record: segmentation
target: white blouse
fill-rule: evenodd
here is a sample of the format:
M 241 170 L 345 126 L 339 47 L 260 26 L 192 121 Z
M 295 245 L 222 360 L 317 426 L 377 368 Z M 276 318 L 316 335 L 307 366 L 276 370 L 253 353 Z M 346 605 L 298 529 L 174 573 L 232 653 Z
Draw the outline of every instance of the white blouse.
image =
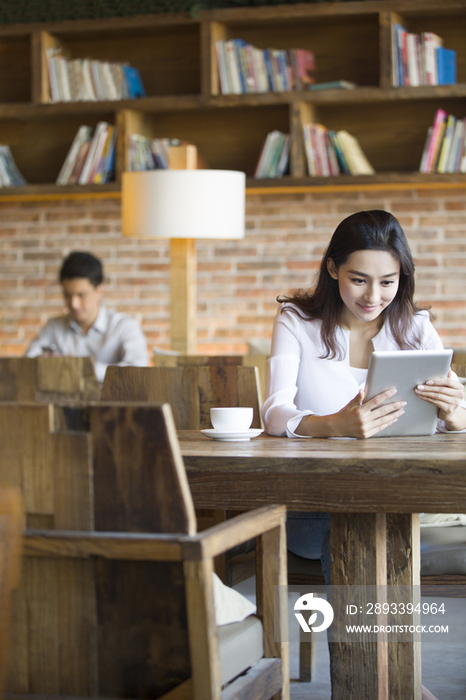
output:
M 365 381 L 364 370 L 349 367 L 349 331 L 337 327 L 336 338 L 343 351 L 343 359 L 320 359 L 325 352 L 321 337 L 321 321 L 303 319 L 290 310 L 291 304 L 285 303 L 279 307 L 274 323 L 271 356 L 269 360 L 266 387 L 266 399 L 262 408 L 262 416 L 267 433 L 274 436 L 309 437 L 298 435 L 295 431 L 303 416 L 314 414 L 321 415 L 330 415 L 339 411 L 354 398 Z M 428 311 L 421 311 L 414 316 L 414 330 L 420 333 L 422 349 L 443 349 L 442 341 L 430 321 Z M 372 341 L 374 350 L 400 350 L 390 331 L 388 324 L 384 325 Z M 439 429 L 443 429 L 443 422 L 439 420 Z

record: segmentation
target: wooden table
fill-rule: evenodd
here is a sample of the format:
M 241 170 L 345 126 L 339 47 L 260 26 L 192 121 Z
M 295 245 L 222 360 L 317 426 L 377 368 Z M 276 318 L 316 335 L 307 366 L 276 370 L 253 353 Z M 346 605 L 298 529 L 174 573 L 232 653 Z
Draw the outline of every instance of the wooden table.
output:
M 179 431 L 179 438 L 195 505 L 200 508 L 248 509 L 271 503 L 283 503 L 293 510 L 328 511 L 331 515 L 332 585 L 420 585 L 420 557 L 419 512 L 466 512 L 466 435 L 448 434 L 411 438 L 375 438 L 367 440 L 336 440 L 275 438 L 264 435 L 248 442 L 214 442 L 196 431 Z M 379 641 L 349 645 L 344 643 L 333 644 L 332 678 L 333 700 L 421 700 L 420 645 L 412 641 L 394 644 Z

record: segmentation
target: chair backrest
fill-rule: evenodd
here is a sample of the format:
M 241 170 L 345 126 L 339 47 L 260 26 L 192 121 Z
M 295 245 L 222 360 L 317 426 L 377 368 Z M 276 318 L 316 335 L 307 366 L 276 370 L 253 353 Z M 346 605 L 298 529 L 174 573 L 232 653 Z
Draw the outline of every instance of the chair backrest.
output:
M 158 697 L 190 676 L 183 569 L 180 561 L 148 562 L 121 561 L 117 559 L 32 556 L 23 560 L 22 578 L 13 600 L 10 660 L 6 688 L 9 693 L 131 698 Z M 144 404 L 121 405 L 101 403 L 72 408 L 85 414 L 76 424 L 88 426 L 89 432 L 56 429 L 64 424 L 63 407 L 49 404 L 0 404 L 0 482 L 16 483 L 24 491 L 29 527 L 44 529 L 195 534 L 196 528 L 194 509 L 169 405 Z
M 176 427 L 180 430 L 194 430 L 210 428 L 210 408 L 214 406 L 252 406 L 254 411 L 253 427 L 261 427 L 259 393 L 257 367 L 225 366 L 149 367 L 151 368 L 108 366 L 102 389 L 101 397 L 102 401 L 149 401 L 166 402 L 171 405 Z
M 5 673 L 7 665 L 10 610 L 10 602 L 12 590 L 16 587 L 19 581 L 21 539 L 23 528 L 23 517 L 21 499 L 19 490 L 2 486 L 0 490 L 0 696 L 2 696 Z
M 261 403 L 263 401 L 265 388 L 265 384 L 267 369 L 267 360 L 269 356 L 264 354 L 232 355 L 187 355 L 165 354 L 158 352 L 154 352 L 153 359 L 153 366 L 158 367 L 204 366 L 240 366 L 257 367 L 259 374 L 259 391 Z
M 87 401 L 98 400 L 100 395 L 100 387 L 95 375 L 94 367 L 90 357 L 65 357 L 12 358 L 4 357 L 0 359 L 0 401 L 33 401 L 82 400 Z
M 170 406 L 166 403 L 161 405 L 134 403 L 103 403 L 90 406 L 90 429 L 92 440 L 95 508 L 95 529 L 105 531 L 153 532 L 195 534 L 196 528 L 194 508 Z

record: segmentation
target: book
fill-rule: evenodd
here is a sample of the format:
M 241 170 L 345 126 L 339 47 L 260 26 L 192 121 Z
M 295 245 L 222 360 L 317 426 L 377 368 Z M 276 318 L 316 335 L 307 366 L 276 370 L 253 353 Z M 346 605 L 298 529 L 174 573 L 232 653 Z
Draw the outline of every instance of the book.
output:
M 1 178 L 1 186 L 21 186 L 27 184 L 26 180 L 20 172 L 18 168 L 8 145 L 0 145 L 0 156 Z
M 443 45 L 443 38 L 432 32 L 425 32 L 421 34 L 424 48 L 424 56 L 426 76 L 426 85 L 438 85 L 437 58 L 437 48 Z
M 346 174 L 350 174 L 349 168 L 340 145 L 338 139 L 336 132 L 332 130 L 329 130 L 328 133 L 329 138 L 332 144 L 338 160 L 340 170 Z
M 427 157 L 429 152 L 430 145 L 432 136 L 433 128 L 434 127 L 430 126 L 428 128 L 426 137 L 420 163 L 419 171 L 422 173 L 428 172 L 425 169 Z
M 123 65 L 123 69 L 127 84 L 129 97 L 130 99 L 141 98 L 146 97 L 146 93 L 143 85 L 139 70 L 133 66 L 127 65 Z
M 338 141 L 343 152 L 350 171 L 350 175 L 372 175 L 376 173 L 374 169 L 363 152 L 357 139 L 345 130 L 339 130 L 337 134 Z
M 280 178 L 284 175 L 287 170 L 289 161 L 290 144 L 291 142 L 289 134 L 285 134 L 284 144 L 283 142 L 282 150 L 276 170 L 275 177 Z
M 226 40 L 216 40 L 215 49 L 218 67 L 219 86 L 222 94 L 236 94 L 272 92 L 288 92 L 305 89 L 315 82 L 315 57 L 313 52 L 305 49 L 292 49 L 288 50 L 269 48 L 262 50 L 239 38 Z
M 77 158 L 79 150 L 82 144 L 90 141 L 92 136 L 92 128 L 86 125 L 81 125 L 78 130 L 73 141 L 57 178 L 56 183 L 58 185 L 65 185 L 67 184 Z
M 459 172 L 462 149 L 464 149 L 464 145 L 466 133 L 466 118 L 462 119 L 458 119 L 456 123 L 452 146 L 450 153 L 449 160 L 447 164 L 446 171 L 452 173 Z
M 107 122 L 101 120 L 96 127 L 81 172 L 78 179 L 79 184 L 88 184 L 90 175 L 94 166 L 94 161 L 96 154 L 100 149 L 103 136 L 109 126 Z
M 439 46 L 436 50 L 438 85 L 456 84 L 456 51 Z
M 230 94 L 231 90 L 229 78 L 229 73 L 227 63 L 226 50 L 226 46 L 224 41 L 219 40 L 215 42 L 219 75 L 220 89 L 221 93 L 225 95 Z
M 345 80 L 335 80 L 337 81 L 332 81 L 320 83 L 310 84 L 307 87 L 308 90 L 316 90 L 339 89 L 353 89 L 357 87 L 357 84 L 353 82 Z
M 449 114 L 447 119 L 445 131 L 439 154 L 439 157 L 437 171 L 441 173 L 447 172 L 446 168 L 449 161 L 450 152 L 453 142 L 453 137 L 456 125 L 456 119 L 453 114 Z
M 289 135 L 277 130 L 268 133 L 264 142 L 254 173 L 254 177 L 259 178 L 269 178 L 282 177 L 288 165 L 289 149 L 290 142 Z
M 116 129 L 114 126 L 110 125 L 108 129 L 101 155 L 100 161 L 97 165 L 92 181 L 95 184 L 100 184 L 108 182 L 111 177 L 114 160 L 114 154 L 116 138 Z
M 424 166 L 424 170 L 421 172 L 427 173 L 434 172 L 433 167 L 436 156 L 440 145 L 439 141 L 443 125 L 446 123 L 448 115 L 443 109 L 438 109 L 435 115 L 429 147 Z

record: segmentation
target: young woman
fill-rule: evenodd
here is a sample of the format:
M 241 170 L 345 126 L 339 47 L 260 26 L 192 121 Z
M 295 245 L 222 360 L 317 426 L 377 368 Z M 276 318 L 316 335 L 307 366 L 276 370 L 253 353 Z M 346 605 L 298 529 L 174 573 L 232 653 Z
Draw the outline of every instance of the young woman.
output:
M 429 318 L 428 312 L 420 310 L 414 302 L 414 265 L 408 244 L 399 222 L 389 212 L 374 210 L 352 214 L 338 225 L 322 260 L 316 289 L 277 299 L 281 304 L 274 325 L 266 395 L 262 411 L 265 426 L 268 434 L 292 437 L 371 437 L 398 419 L 403 412 L 403 404 L 396 401 L 395 391 L 387 391 L 363 404 L 364 386 L 370 356 L 373 350 L 441 349 L 443 345 Z M 430 381 L 416 389 L 417 395 L 438 407 L 440 430 L 466 430 L 466 404 L 461 405 L 464 387 L 451 372 L 448 378 Z M 390 396 L 395 396 L 390 407 L 379 405 Z
M 442 342 L 430 321 L 428 312 L 420 310 L 414 302 L 414 265 L 408 243 L 399 222 L 389 212 L 374 210 L 353 214 L 339 224 L 323 257 L 316 288 L 277 299 L 281 304 L 274 323 L 271 354 L 267 380 L 266 399 L 262 408 L 262 415 L 266 431 L 271 435 L 294 437 L 338 437 L 369 438 L 393 423 L 403 414 L 404 402 L 396 402 L 396 391 L 386 391 L 364 403 L 364 388 L 370 356 L 373 350 L 443 349 Z M 326 582 L 330 583 L 329 515 L 325 513 L 289 513 L 287 526 L 288 548 L 299 556 L 321 560 Z M 438 408 L 439 430 L 466 430 L 466 404 L 463 400 L 463 387 L 451 370 L 447 378 L 430 380 L 416 388 L 416 395 Z M 423 700 L 435 700 L 434 696 L 423 687 Z M 388 397 L 394 397 L 390 406 L 380 406 Z

